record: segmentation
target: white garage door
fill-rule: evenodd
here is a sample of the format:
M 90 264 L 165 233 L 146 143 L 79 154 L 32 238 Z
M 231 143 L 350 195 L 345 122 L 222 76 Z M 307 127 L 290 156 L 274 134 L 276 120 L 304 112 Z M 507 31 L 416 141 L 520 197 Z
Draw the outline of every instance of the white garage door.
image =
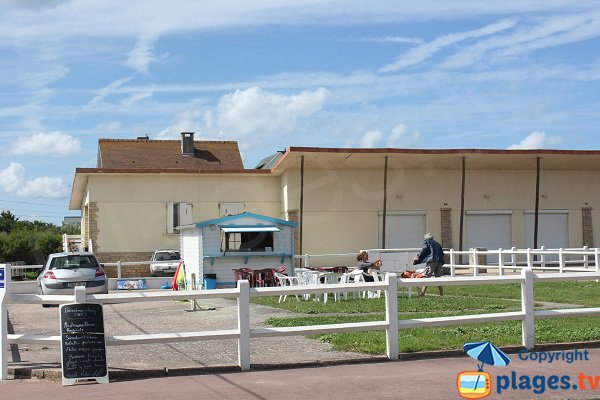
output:
M 490 250 L 496 250 L 500 248 L 509 249 L 512 247 L 511 233 L 511 219 L 512 215 L 508 212 L 487 212 L 483 213 L 467 211 L 466 220 L 466 249 L 477 247 L 481 247 Z M 498 262 L 498 256 L 489 255 L 488 258 L 488 263 L 492 264 Z
M 568 212 L 563 210 L 551 211 L 545 210 L 538 213 L 538 240 L 537 247 L 545 246 L 548 249 L 568 248 Z M 533 211 L 526 211 L 524 215 L 524 221 L 525 247 L 530 248 L 534 248 L 534 231 L 535 215 Z
M 388 211 L 386 218 L 386 248 L 390 249 L 397 248 L 421 248 L 423 241 L 423 237 L 425 233 L 425 212 L 408 212 Z M 382 231 L 383 217 L 379 212 L 378 235 L 378 243 L 380 248 L 382 245 Z

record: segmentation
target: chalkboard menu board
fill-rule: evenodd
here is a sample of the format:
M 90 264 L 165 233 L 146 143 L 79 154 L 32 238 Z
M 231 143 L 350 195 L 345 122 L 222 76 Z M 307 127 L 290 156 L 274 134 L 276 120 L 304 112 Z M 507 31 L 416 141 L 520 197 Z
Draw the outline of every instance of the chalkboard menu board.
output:
M 75 384 L 77 380 L 94 379 L 102 383 L 108 383 L 108 374 L 104 331 L 103 310 L 101 304 L 78 303 L 61 305 L 60 312 L 61 336 L 61 355 L 63 378 L 63 385 L 70 385 Z

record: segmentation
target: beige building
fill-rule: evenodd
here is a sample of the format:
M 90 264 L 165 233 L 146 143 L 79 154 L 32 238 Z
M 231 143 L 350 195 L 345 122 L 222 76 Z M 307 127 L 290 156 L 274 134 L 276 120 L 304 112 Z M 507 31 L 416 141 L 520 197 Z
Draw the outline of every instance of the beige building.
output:
M 456 150 L 375 149 L 291 147 L 266 159 L 255 169 L 244 169 L 236 142 L 193 141 L 193 134 L 182 134 L 182 141 L 128 140 L 99 140 L 98 168 L 76 168 L 69 208 L 82 211 L 82 234 L 92 242 L 93 249 L 103 261 L 147 260 L 156 248 L 179 248 L 178 226 L 245 211 L 298 222 L 295 237 L 296 254 L 344 253 L 363 248 L 397 248 L 420 247 L 424 232 L 432 232 L 446 248 L 500 248 L 545 246 L 549 248 L 595 246 L 594 238 L 600 234 L 600 151 L 540 150 Z M 538 211 L 537 244 L 535 232 L 536 202 Z

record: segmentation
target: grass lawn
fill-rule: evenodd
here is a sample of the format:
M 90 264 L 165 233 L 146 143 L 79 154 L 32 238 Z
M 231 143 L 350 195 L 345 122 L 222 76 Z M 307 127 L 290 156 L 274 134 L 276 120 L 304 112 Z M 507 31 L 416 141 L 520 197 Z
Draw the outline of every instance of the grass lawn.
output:
M 479 285 L 460 287 L 445 287 L 445 297 L 430 295 L 425 298 L 409 298 L 399 295 L 398 302 L 399 319 L 404 319 L 513 311 L 520 310 L 520 285 Z M 460 349 L 465 342 L 492 340 L 495 345 L 519 345 L 521 341 L 521 325 L 519 320 L 486 324 L 460 325 L 443 327 L 403 329 L 399 333 L 399 347 L 401 352 L 410 352 L 447 349 Z M 384 299 L 360 299 L 337 302 L 298 301 L 293 297 L 278 305 L 278 298 L 253 298 L 253 302 L 304 314 L 297 317 L 268 319 L 267 323 L 274 326 L 296 326 L 384 320 Z M 600 340 L 600 317 L 582 317 L 536 320 L 535 342 L 540 343 Z M 593 281 L 536 283 L 534 290 L 537 308 L 544 308 L 542 302 L 575 304 L 587 307 L 600 307 L 600 284 Z M 353 351 L 374 354 L 385 354 L 385 331 L 380 331 L 314 335 L 316 339 L 332 344 L 335 350 Z M 430 293 L 438 293 L 434 288 L 430 288 Z
M 534 300 L 542 302 L 550 302 L 576 304 L 588 307 L 600 307 L 600 284 L 594 281 L 565 281 L 563 282 L 539 282 L 534 284 Z M 466 286 L 452 286 L 443 288 L 446 294 L 459 296 L 514 299 L 520 299 L 520 284 L 510 284 L 508 285 L 488 285 Z

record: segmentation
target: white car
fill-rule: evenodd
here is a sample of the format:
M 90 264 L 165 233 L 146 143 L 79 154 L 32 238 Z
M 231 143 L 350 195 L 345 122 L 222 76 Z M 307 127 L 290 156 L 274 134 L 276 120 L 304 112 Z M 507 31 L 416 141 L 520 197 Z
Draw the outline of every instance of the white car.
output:
M 50 254 L 46 263 L 37 279 L 40 294 L 46 295 L 65 294 L 73 294 L 75 286 L 85 286 L 87 294 L 104 294 L 108 293 L 108 281 L 105 272 L 94 255 L 94 254 L 86 252 L 69 252 L 67 253 L 58 253 Z
M 151 276 L 172 276 L 175 272 L 179 264 L 181 259 L 180 254 L 178 250 L 164 249 L 156 250 L 153 255 L 151 261 L 150 266 Z

